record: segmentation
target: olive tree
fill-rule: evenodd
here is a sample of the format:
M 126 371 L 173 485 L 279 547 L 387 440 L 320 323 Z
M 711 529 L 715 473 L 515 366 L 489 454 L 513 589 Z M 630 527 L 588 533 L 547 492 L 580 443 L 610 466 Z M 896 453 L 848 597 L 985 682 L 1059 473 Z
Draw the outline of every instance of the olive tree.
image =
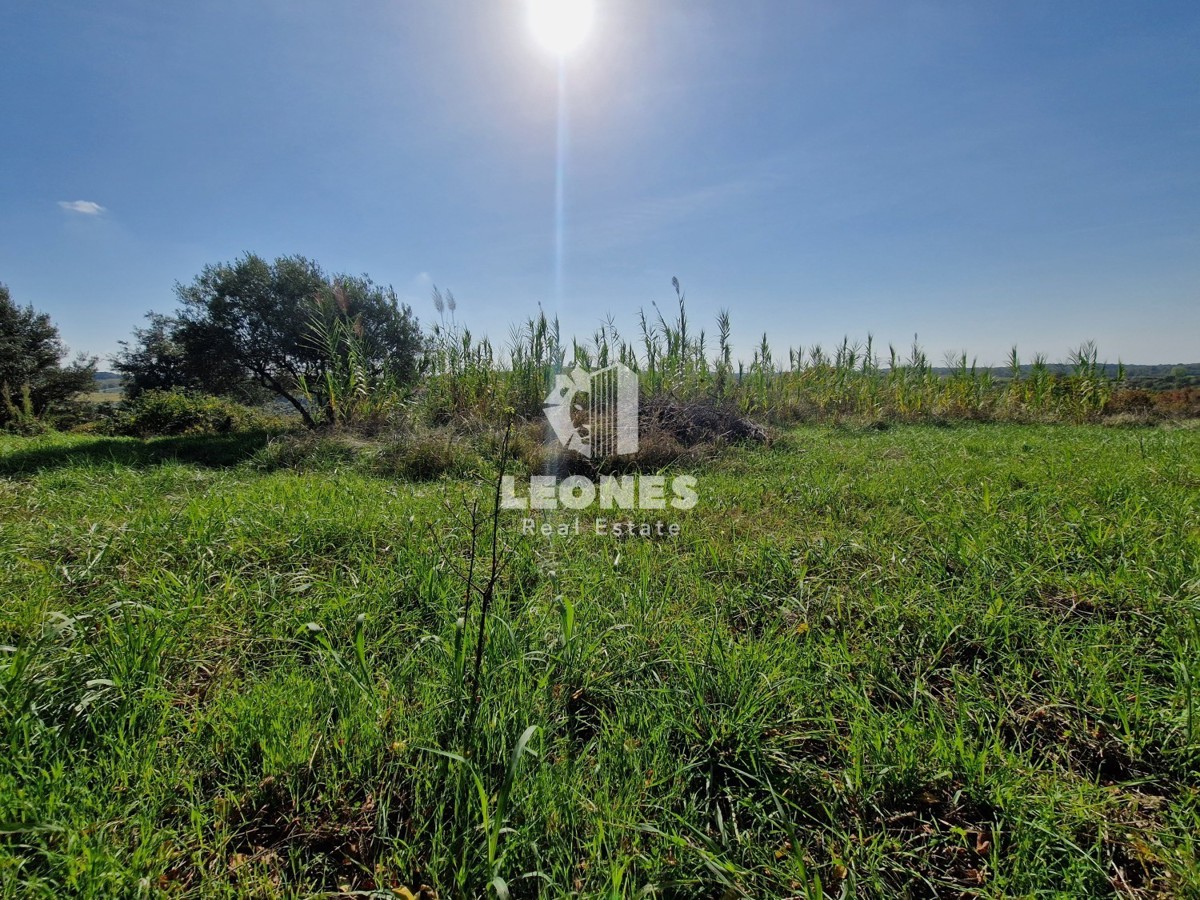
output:
M 292 405 L 310 428 L 331 414 L 326 402 L 311 403 L 312 386 L 324 384 L 343 361 L 337 357 L 348 348 L 328 340 L 330 318 L 339 326 L 337 332 L 353 343 L 356 364 L 371 383 L 406 384 L 415 378 L 421 347 L 421 330 L 410 308 L 399 303 L 393 289 L 378 286 L 368 276 L 328 276 L 317 263 L 301 256 L 279 257 L 272 263 L 252 253 L 233 262 L 207 266 L 191 283 L 175 285 L 180 308 L 173 317 L 150 315 L 150 327 L 135 332 L 135 346 L 125 348 L 116 365 L 128 377 L 132 393 L 147 388 L 189 387 L 225 394 L 244 394 L 247 385 L 267 391 Z

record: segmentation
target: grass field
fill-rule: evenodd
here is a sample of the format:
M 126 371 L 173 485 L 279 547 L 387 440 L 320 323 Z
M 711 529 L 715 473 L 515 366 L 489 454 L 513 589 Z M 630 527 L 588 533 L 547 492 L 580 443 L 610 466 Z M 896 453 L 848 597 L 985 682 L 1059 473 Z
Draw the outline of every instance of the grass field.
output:
M 862 430 L 812 427 L 789 431 L 768 447 L 731 450 L 701 469 L 695 510 L 634 517 L 679 521 L 679 538 L 615 538 L 591 534 L 523 537 L 517 512 L 501 517 L 499 558 L 506 564 L 492 602 L 478 685 L 471 683 L 480 602 L 461 621 L 470 543 L 462 504 L 490 490 L 472 479 L 408 482 L 381 477 L 347 452 L 284 468 L 259 436 L 149 440 L 58 436 L 0 439 L 0 886 L 6 896 L 283 895 L 382 890 L 455 896 L 852 896 L 1200 896 L 1200 431 L 970 425 Z M 491 563 L 486 522 L 477 567 Z

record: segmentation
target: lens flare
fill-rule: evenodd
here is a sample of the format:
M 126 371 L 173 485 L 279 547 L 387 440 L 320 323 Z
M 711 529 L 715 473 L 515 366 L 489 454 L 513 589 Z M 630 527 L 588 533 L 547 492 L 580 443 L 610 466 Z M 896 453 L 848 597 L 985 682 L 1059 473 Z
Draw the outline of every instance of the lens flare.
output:
M 590 31 L 594 15 L 594 5 L 592 0 L 528 0 L 529 20 L 535 39 L 548 51 L 561 57 L 568 55 L 582 43 Z

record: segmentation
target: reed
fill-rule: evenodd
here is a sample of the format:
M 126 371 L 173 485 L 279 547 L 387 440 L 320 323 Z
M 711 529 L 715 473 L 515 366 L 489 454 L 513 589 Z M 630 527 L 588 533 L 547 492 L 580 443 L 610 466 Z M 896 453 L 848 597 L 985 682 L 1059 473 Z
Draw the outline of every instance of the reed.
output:
M 734 407 L 745 415 L 781 425 L 802 421 L 839 421 L 850 419 L 903 422 L 958 420 L 1089 422 L 1102 416 L 1125 377 L 1121 367 L 1113 377 L 1090 341 L 1070 351 L 1064 362 L 1053 366 L 1040 354 L 1024 366 L 1014 346 L 1004 368 L 984 367 L 964 351 L 947 355 L 941 368 L 935 367 L 916 335 L 906 355 L 890 345 L 884 358 L 870 332 L 864 341 L 843 340 L 829 351 L 819 343 L 778 352 L 765 332 L 753 347 L 748 361 L 734 356 L 732 319 L 728 310 L 720 310 L 715 321 L 716 348 L 691 319 L 683 287 L 673 278 L 674 299 L 667 311 L 655 304 L 637 312 L 634 340 L 627 340 L 613 318 L 602 321 L 588 338 L 564 338 L 558 318 L 549 319 L 543 310 L 511 329 L 506 353 L 497 353 L 487 338 L 477 339 L 456 317 L 454 295 L 435 289 L 433 298 L 438 317 L 429 330 L 417 406 L 429 423 L 498 421 L 509 407 L 524 421 L 538 418 L 555 375 L 570 363 L 595 370 L 619 362 L 637 372 L 644 400 L 667 396 L 685 402 L 704 401 Z

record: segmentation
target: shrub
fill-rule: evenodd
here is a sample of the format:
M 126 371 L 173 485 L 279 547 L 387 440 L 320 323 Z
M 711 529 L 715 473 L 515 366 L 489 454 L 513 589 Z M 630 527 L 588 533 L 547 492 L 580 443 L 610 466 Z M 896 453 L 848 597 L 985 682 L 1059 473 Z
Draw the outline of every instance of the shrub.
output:
M 1104 410 L 1105 414 L 1134 414 L 1139 415 L 1151 412 L 1155 405 L 1155 399 L 1150 393 L 1141 389 L 1133 388 L 1116 391 L 1107 401 Z
M 369 468 L 375 474 L 418 481 L 433 480 L 443 476 L 462 476 L 482 468 L 481 456 L 466 441 L 463 437 L 448 429 L 429 431 L 394 439 L 382 444 L 370 459 Z
M 47 430 L 45 425 L 36 415 L 33 410 L 30 390 L 27 384 L 23 388 L 21 395 L 15 402 L 6 384 L 0 386 L 0 404 L 6 416 L 0 419 L 3 428 L 6 432 L 28 436 L 42 434 Z
M 704 400 L 683 402 L 668 396 L 659 396 L 643 400 L 639 422 L 641 442 L 660 433 L 671 438 L 684 448 L 742 442 L 761 443 L 767 440 L 766 430 L 760 425 L 740 415 L 732 405 Z
M 43 416 L 43 420 L 53 429 L 61 432 L 102 433 L 109 428 L 116 405 L 111 402 L 97 402 L 85 399 L 73 399 L 61 402 Z
M 703 459 L 705 455 L 716 452 L 723 444 L 717 441 L 698 442 L 686 447 L 672 431 L 653 423 L 648 427 L 644 425 L 640 430 L 638 451 L 626 456 L 608 458 L 600 461 L 597 471 L 607 474 L 642 472 L 647 473 L 657 473 L 671 466 L 683 466 L 692 465 Z
M 358 462 L 365 444 L 349 436 L 305 432 L 297 434 L 284 435 L 272 440 L 254 456 L 251 465 L 261 470 L 296 469 L 326 471 L 353 466 Z
M 108 421 L 100 419 L 86 421 L 73 425 L 66 429 L 68 433 L 72 434 L 95 435 L 106 435 L 111 431 L 111 427 Z
M 146 391 L 133 400 L 123 403 L 114 416 L 110 428 L 114 434 L 141 437 L 168 435 L 221 434 L 232 432 L 257 429 L 269 430 L 285 427 L 286 423 L 282 418 L 261 413 L 224 398 L 175 390 L 167 391 Z
M 527 422 L 516 427 L 510 437 L 510 455 L 534 475 L 546 474 L 562 478 L 574 475 L 593 477 L 599 474 L 644 472 L 655 473 L 669 467 L 695 465 L 735 443 L 763 443 L 769 438 L 766 428 L 740 415 L 731 404 L 703 399 L 680 401 L 672 397 L 643 397 L 638 422 L 639 448 L 635 453 L 593 460 L 562 448 L 541 422 Z M 493 434 L 484 445 L 489 456 L 498 456 L 501 437 Z
M 330 471 L 341 468 L 355 468 L 379 476 L 418 481 L 433 480 L 443 476 L 464 476 L 483 469 L 483 460 L 467 438 L 448 429 L 439 429 L 378 441 L 368 441 L 344 433 L 310 432 L 286 435 L 271 441 L 255 455 L 251 465 L 264 470 L 292 469 L 310 471 Z
M 1174 418 L 1189 419 L 1200 418 L 1200 388 L 1182 388 L 1173 390 L 1162 391 L 1154 395 L 1155 409 Z
M 510 457 L 524 466 L 531 475 L 542 474 L 552 462 L 552 457 L 556 456 L 557 444 L 548 444 L 547 426 L 541 422 L 525 422 L 514 426 L 509 443 Z M 488 436 L 486 449 L 490 457 L 499 458 L 503 437 L 502 433 L 497 432 Z

